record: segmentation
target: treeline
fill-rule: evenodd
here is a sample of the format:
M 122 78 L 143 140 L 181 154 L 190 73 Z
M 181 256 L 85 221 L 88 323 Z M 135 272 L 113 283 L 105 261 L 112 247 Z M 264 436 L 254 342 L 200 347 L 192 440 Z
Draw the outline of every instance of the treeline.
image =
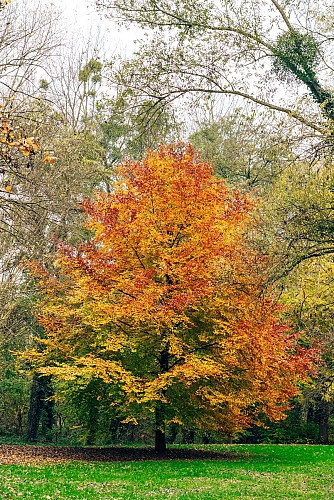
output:
M 0 10 L 1 22 L 0 209 L 0 432 L 5 439 L 70 443 L 152 442 L 156 424 L 154 413 L 138 414 L 136 423 L 119 412 L 110 393 L 110 385 L 101 377 L 67 380 L 42 371 L 35 360 L 42 356 L 48 335 L 38 320 L 40 299 L 36 275 L 31 275 L 31 262 L 37 263 L 53 277 L 55 256 L 61 243 L 76 248 L 92 239 L 92 229 L 82 224 L 87 219 L 80 201 L 95 198 L 97 192 L 114 193 L 115 165 L 129 159 L 140 160 L 148 149 L 156 150 L 160 144 L 191 143 L 202 160 L 213 164 L 217 178 L 226 180 L 229 191 L 254 200 L 252 225 L 245 229 L 245 238 L 253 255 L 262 255 L 267 265 L 259 267 L 262 298 L 268 294 L 279 309 L 278 322 L 289 326 L 290 334 L 299 333 L 296 349 L 313 350 L 313 369 L 299 386 L 300 394 L 293 399 L 286 419 L 276 423 L 263 412 L 261 425 L 226 427 L 221 430 L 204 430 L 194 423 L 168 420 L 165 430 L 168 442 L 212 442 L 216 441 L 333 443 L 333 366 L 334 362 L 333 299 L 334 268 L 333 207 L 333 106 L 331 34 L 332 16 L 325 4 L 292 2 L 285 8 L 274 0 L 242 2 L 222 1 L 212 11 L 201 2 L 96 1 L 98 8 L 113 19 L 143 27 L 150 32 L 131 59 L 121 61 L 102 52 L 102 43 L 93 37 L 86 41 L 62 39 L 60 14 L 41 5 L 28 11 L 21 1 L 13 1 Z M 35 358 L 24 354 L 35 351 Z

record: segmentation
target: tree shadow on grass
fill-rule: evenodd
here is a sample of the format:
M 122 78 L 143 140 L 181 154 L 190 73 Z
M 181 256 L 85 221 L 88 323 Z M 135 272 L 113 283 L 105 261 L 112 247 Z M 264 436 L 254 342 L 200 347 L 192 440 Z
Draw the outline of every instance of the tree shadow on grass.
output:
M 36 446 L 0 445 L 0 464 L 18 464 L 40 462 L 76 461 L 93 462 L 114 462 L 160 460 L 230 460 L 244 458 L 249 454 L 243 453 L 223 451 L 221 452 L 207 449 L 187 448 L 173 448 L 169 449 L 163 454 L 157 454 L 153 448 L 145 447 L 68 447 L 46 446 Z

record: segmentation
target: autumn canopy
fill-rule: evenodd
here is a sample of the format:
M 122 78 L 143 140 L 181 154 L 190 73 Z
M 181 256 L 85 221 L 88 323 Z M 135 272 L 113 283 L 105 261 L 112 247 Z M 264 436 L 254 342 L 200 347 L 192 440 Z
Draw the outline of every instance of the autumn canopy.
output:
M 117 167 L 111 194 L 99 193 L 93 201 L 84 201 L 83 208 L 88 216 L 89 240 L 75 248 L 61 245 L 54 271 L 36 270 L 43 296 L 39 309 L 39 320 L 45 331 L 41 350 L 29 353 L 42 372 L 84 386 L 86 380 L 100 379 L 108 388 L 111 405 L 125 422 L 149 418 L 155 423 L 157 451 L 165 449 L 165 425 L 172 423 L 233 433 L 264 415 L 276 420 L 282 416 L 296 390 L 296 383 L 308 364 L 305 353 L 297 347 L 295 337 L 281 321 L 279 309 L 270 297 L 263 293 L 260 276 L 265 265 L 264 258 L 246 243 L 244 234 L 253 224 L 251 213 L 253 203 L 245 196 L 229 190 L 224 181 L 215 177 L 211 165 L 200 161 L 190 146 L 165 147 L 149 152 L 142 161 L 128 161 Z

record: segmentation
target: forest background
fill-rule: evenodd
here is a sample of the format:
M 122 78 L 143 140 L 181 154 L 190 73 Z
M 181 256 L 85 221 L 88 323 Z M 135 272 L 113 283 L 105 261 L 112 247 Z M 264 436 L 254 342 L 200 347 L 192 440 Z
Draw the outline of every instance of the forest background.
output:
M 235 440 L 242 442 L 333 442 L 333 352 L 334 344 L 333 321 L 333 129 L 334 111 L 332 31 L 334 12 L 332 2 L 267 0 L 241 2 L 229 0 L 205 2 L 97 0 L 90 5 L 108 19 L 102 23 L 119 23 L 123 30 L 141 38 L 129 52 L 110 50 L 110 33 L 93 27 L 88 36 L 68 35 L 61 12 L 45 2 L 28 7 L 19 0 L 1 3 L 1 74 L 0 267 L 0 434 L 6 438 L 88 444 L 127 441 L 151 441 L 153 423 L 146 420 L 133 424 L 115 416 L 96 379 L 83 386 L 73 384 L 65 389 L 49 375 L 36 374 L 30 360 L 20 358 L 16 353 L 39 348 L 38 339 L 44 334 L 33 313 L 39 296 L 33 279 L 26 269 L 27 259 L 51 267 L 60 241 L 75 245 L 87 238 L 80 201 L 94 196 L 97 189 L 108 193 L 113 182 L 115 165 L 129 158 L 141 159 L 147 149 L 166 143 L 190 142 L 205 161 L 211 162 L 218 177 L 225 179 L 230 188 L 257 200 L 253 213 L 257 223 L 247 235 L 249 243 L 270 261 L 264 285 L 284 308 L 284 316 L 295 332 L 301 332 L 301 346 L 320 345 L 321 353 L 316 373 L 303 384 L 285 421 L 250 427 L 241 432 L 224 434 L 200 431 L 193 425 L 167 427 L 167 439 L 176 442 Z

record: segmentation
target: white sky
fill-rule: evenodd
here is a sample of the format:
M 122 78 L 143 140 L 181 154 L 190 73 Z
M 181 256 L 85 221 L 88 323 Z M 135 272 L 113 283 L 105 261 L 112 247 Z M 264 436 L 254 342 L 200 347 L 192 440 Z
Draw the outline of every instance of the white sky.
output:
M 91 25 L 102 24 L 101 17 L 98 13 L 92 0 L 44 0 L 43 4 L 54 6 L 62 12 L 64 17 L 70 22 L 75 32 L 78 29 L 86 28 Z M 103 19 L 103 25 L 107 25 L 106 26 L 112 22 Z
M 87 32 L 87 38 L 90 31 L 95 32 L 105 36 L 106 40 L 106 44 L 110 47 L 113 52 L 120 52 L 123 56 L 131 53 L 134 47 L 133 41 L 139 37 L 139 30 L 133 29 L 121 29 L 114 24 L 111 20 L 106 18 L 103 14 L 97 12 L 94 0 L 44 0 L 43 4 L 54 6 L 57 10 L 61 11 L 66 23 L 69 27 L 75 37 L 76 32 L 82 36 Z

